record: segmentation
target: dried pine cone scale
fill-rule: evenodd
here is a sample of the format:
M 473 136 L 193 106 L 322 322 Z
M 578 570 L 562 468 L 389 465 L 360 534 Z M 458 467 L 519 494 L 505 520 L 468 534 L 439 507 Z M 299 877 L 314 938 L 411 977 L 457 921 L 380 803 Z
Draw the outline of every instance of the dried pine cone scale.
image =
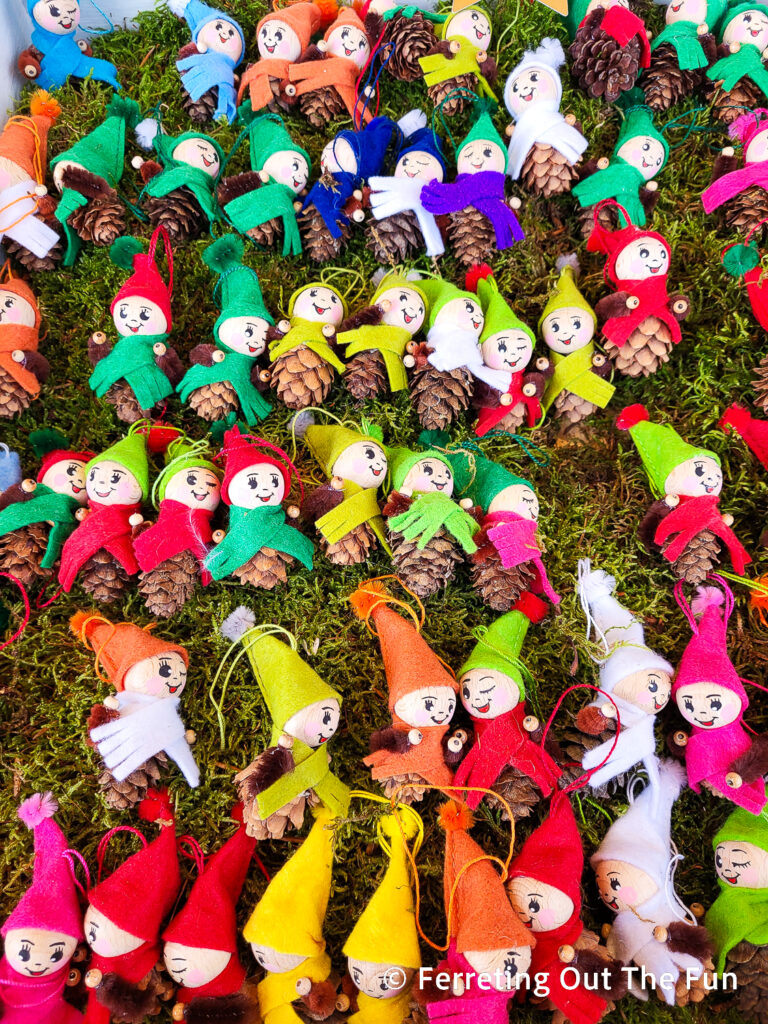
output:
M 48 540 L 48 527 L 41 523 L 33 523 L 0 536 L 0 571 L 15 575 L 28 590 L 38 583 L 50 577 L 50 571 L 41 567 L 41 562 L 46 552 Z
M 346 109 L 344 102 L 336 89 L 331 86 L 327 86 L 302 95 L 299 99 L 299 107 L 302 113 L 314 128 L 324 128 L 331 122 L 345 115 Z
M 478 93 L 478 83 L 477 76 L 473 73 L 459 75 L 453 78 L 433 84 L 427 88 L 428 95 L 434 107 L 439 108 L 446 117 L 451 117 L 464 112 L 468 104 L 465 92 L 459 92 L 450 99 L 446 99 L 450 94 L 458 90 L 466 90 L 470 93 Z
M 420 58 L 426 56 L 435 46 L 436 39 L 434 29 L 431 22 L 425 18 L 423 12 L 416 10 L 411 18 L 399 14 L 387 22 L 381 48 L 392 46 L 391 56 L 386 65 L 386 70 L 395 78 L 402 81 L 411 82 L 421 78 L 423 73 L 419 62 Z
M 64 247 L 62 241 L 57 241 L 45 256 L 39 257 L 28 249 L 6 235 L 2 243 L 7 255 L 17 261 L 24 270 L 30 273 L 39 273 L 54 269 L 60 264 L 64 251 Z M 57 222 L 47 225 L 55 228 Z
M 182 104 L 188 118 L 198 124 L 205 124 L 213 122 L 218 102 L 218 93 L 215 87 L 206 92 L 195 101 L 184 88 Z
M 743 235 L 752 232 L 754 237 L 758 240 L 763 239 L 768 235 L 768 225 L 761 222 L 768 218 L 768 191 L 757 185 L 749 187 L 724 204 L 720 212 L 720 217 L 725 228 L 730 231 Z
M 507 765 L 499 775 L 496 781 L 491 787 L 492 792 L 502 799 L 487 795 L 484 799 L 488 806 L 499 808 L 503 820 L 509 820 L 510 810 L 514 821 L 530 816 L 534 807 L 541 801 L 541 792 L 538 786 L 519 769 L 511 765 Z
M 473 389 L 473 378 L 467 369 L 463 367 L 449 371 L 439 371 L 428 363 L 413 372 L 410 386 L 411 402 L 423 427 L 428 430 L 444 430 L 452 424 L 460 414 L 468 409 Z
M 406 773 L 377 780 L 385 795 L 389 800 L 395 795 L 397 802 L 409 805 L 422 800 L 426 791 L 427 781 L 420 775 L 416 773 Z
M 599 9 L 588 14 L 577 31 L 569 50 L 572 61 L 572 73 L 581 88 L 592 98 L 611 103 L 616 101 L 622 93 L 634 87 L 640 70 L 641 48 L 640 40 L 635 36 L 624 46 L 599 27 L 605 12 Z
M 121 598 L 128 588 L 130 581 L 130 577 L 126 571 L 105 548 L 101 548 L 83 564 L 80 575 L 80 581 L 83 589 L 95 599 L 103 603 L 112 603 Z
M 670 43 L 664 43 L 652 52 L 650 67 L 644 70 L 638 83 L 644 92 L 646 104 L 656 113 L 665 112 L 691 95 L 701 86 L 704 76 L 704 69 L 684 70 L 680 68 L 676 51 Z
M 753 371 L 755 378 L 752 382 L 752 386 L 755 391 L 755 395 L 754 404 L 759 408 L 764 410 L 768 409 L 768 357 L 764 357 Z
M 669 355 L 674 343 L 668 326 L 657 317 L 648 317 L 636 329 L 622 346 L 617 346 L 609 339 L 605 339 L 605 351 L 619 372 L 633 378 L 652 375 L 664 364 L 669 361 Z
M 702 530 L 688 544 L 682 553 L 674 562 L 674 571 L 679 578 L 692 585 L 698 585 L 703 583 L 710 572 L 714 571 L 720 560 L 720 552 L 721 546 L 719 538 L 709 530 Z M 671 544 L 671 539 L 662 547 L 662 552 Z
M 99 247 L 108 247 L 126 231 L 126 215 L 125 208 L 115 189 L 109 189 L 104 195 L 90 200 L 69 216 L 68 223 L 83 241 Z
M 118 782 L 110 770 L 103 766 L 98 778 L 98 786 L 108 807 L 114 810 L 130 810 L 144 799 L 149 788 L 155 788 L 161 781 L 163 771 L 167 769 L 169 758 L 161 751 L 132 772 L 123 781 Z
M 162 197 L 148 196 L 145 201 L 145 209 L 153 228 L 162 225 L 166 229 L 173 244 L 183 244 L 200 236 L 206 228 L 207 221 L 194 195 L 189 189 L 183 187 L 174 190 Z
M 388 388 L 388 377 L 383 355 L 378 350 L 366 350 L 350 358 L 346 365 L 343 377 L 345 386 L 357 403 L 361 404 L 385 392 Z
M 747 110 L 762 106 L 764 98 L 762 90 L 747 78 L 743 78 L 727 93 L 719 86 L 715 88 L 711 106 L 713 119 L 729 125 Z
M 768 986 L 765 981 L 768 977 L 768 945 L 754 945 L 744 939 L 730 950 L 726 958 L 726 971 L 736 976 L 736 987 L 735 1002 L 744 1019 L 752 1024 L 768 1024 Z
M 214 422 L 225 419 L 232 412 L 236 412 L 239 407 L 239 401 L 234 387 L 228 381 L 222 381 L 203 385 L 189 393 L 188 404 L 197 415 L 208 422 Z
M 275 360 L 270 368 L 271 384 L 277 391 L 279 399 L 290 409 L 299 410 L 311 405 L 318 406 L 322 404 L 329 394 L 335 375 L 334 367 L 306 345 L 300 345 Z
M 382 264 L 390 264 L 399 262 L 420 251 L 423 246 L 423 240 L 415 213 L 410 210 L 378 220 L 372 219 L 368 222 L 367 233 L 367 247 L 374 255 L 377 261 Z
M 262 589 L 271 590 L 279 585 L 287 583 L 287 570 L 294 562 L 294 557 L 267 547 L 263 547 L 243 565 L 231 574 L 241 582 Z
M 31 403 L 31 396 L 4 368 L 0 367 L 0 418 L 9 419 L 16 417 L 27 409 Z
M 371 551 L 375 549 L 376 543 L 376 535 L 368 523 L 363 523 L 346 533 L 338 542 L 330 543 L 321 535 L 319 541 L 321 549 L 326 558 L 334 564 L 345 566 L 360 564 L 366 561 Z
M 298 218 L 298 224 L 302 239 L 303 250 L 309 258 L 318 262 L 326 262 L 338 258 L 344 246 L 349 240 L 351 232 L 349 225 L 342 225 L 340 229 L 341 233 L 339 238 L 333 238 L 323 218 L 314 205 L 310 205 Z
M 401 533 L 389 531 L 388 540 L 392 549 L 392 559 L 398 577 L 420 598 L 426 598 L 444 588 L 455 576 L 456 568 L 464 559 L 442 527 L 420 551 L 415 540 L 406 540 Z
M 533 194 L 547 198 L 569 192 L 578 176 L 577 165 L 571 164 L 565 156 L 553 147 L 537 142 L 533 146 L 524 160 L 521 170 L 521 176 L 524 187 Z
M 115 407 L 117 417 L 123 422 L 134 423 L 147 417 L 149 410 L 143 410 L 135 396 L 133 390 L 125 380 L 121 379 L 110 386 L 104 396 L 105 401 Z
M 495 229 L 488 218 L 472 206 L 450 215 L 448 231 L 448 238 L 455 257 L 465 268 L 476 264 L 491 261 L 497 254 Z
M 497 551 L 493 549 L 481 561 L 473 563 L 471 569 L 471 579 L 473 588 L 478 592 L 484 603 L 494 610 L 500 612 L 509 611 L 521 595 L 535 579 L 535 572 L 526 562 L 510 568 L 505 568 Z
M 563 390 L 557 396 L 553 404 L 557 417 L 566 420 L 569 425 L 574 425 L 583 421 L 595 413 L 598 407 L 591 402 L 567 390 Z
M 160 618 L 169 618 L 181 609 L 193 595 L 200 575 L 200 565 L 194 554 L 190 550 L 185 550 L 162 562 L 153 569 L 140 575 L 138 587 L 147 608 L 152 614 Z

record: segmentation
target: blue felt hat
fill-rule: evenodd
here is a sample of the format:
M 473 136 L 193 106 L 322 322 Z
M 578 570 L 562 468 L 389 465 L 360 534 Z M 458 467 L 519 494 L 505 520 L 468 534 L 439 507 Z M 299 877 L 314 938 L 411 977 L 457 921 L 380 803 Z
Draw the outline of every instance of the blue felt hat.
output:
M 20 459 L 17 453 L 9 448 L 6 444 L 0 442 L 0 494 L 9 487 L 19 484 L 22 478 L 21 473 Z
M 410 134 L 404 137 L 396 154 L 397 162 L 405 155 L 412 152 L 425 152 L 430 154 L 438 160 L 444 172 L 447 170 L 440 137 L 428 126 L 417 128 Z
M 356 177 L 366 179 L 381 172 L 387 150 L 398 129 L 396 124 L 389 117 L 381 116 L 373 119 L 359 131 L 345 129 L 338 132 L 333 140 L 345 140 L 350 146 L 355 156 L 358 169 Z
M 241 60 L 245 54 L 246 44 L 244 34 L 241 27 L 232 16 L 210 6 L 200 0 L 189 0 L 184 10 L 183 15 L 191 30 L 193 40 L 196 42 L 200 31 L 204 26 L 214 20 L 221 19 L 232 25 L 238 32 L 241 42 Z M 28 0 L 29 3 L 35 0 Z

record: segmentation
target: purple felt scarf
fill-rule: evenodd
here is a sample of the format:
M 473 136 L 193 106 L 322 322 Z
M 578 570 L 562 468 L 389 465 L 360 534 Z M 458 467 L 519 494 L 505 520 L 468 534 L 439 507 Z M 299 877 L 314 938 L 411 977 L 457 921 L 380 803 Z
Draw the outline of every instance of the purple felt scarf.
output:
M 434 180 L 424 186 L 419 199 L 424 208 L 434 216 L 454 213 L 473 206 L 490 221 L 495 231 L 497 249 L 502 250 L 510 247 L 517 241 L 523 241 L 525 235 L 515 214 L 504 199 L 505 174 L 493 171 L 482 171 L 476 174 L 459 174 L 453 183 L 441 183 Z

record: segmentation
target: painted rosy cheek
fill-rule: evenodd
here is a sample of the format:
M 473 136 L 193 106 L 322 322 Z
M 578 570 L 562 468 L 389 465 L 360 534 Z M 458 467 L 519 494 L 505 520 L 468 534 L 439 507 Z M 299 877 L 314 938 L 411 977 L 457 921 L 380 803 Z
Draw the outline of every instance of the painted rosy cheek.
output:
M 543 929 L 547 930 L 553 927 L 555 918 L 552 910 L 545 907 L 538 915 L 538 920 Z
M 117 487 L 117 494 L 119 498 L 126 499 L 132 496 L 134 486 L 132 481 L 128 480 L 122 480 Z
M 632 886 L 622 886 L 619 890 L 617 894 L 621 899 L 624 902 L 629 905 L 633 905 L 636 901 L 637 897 L 637 892 Z
M 57 489 L 66 487 L 69 483 L 69 479 L 65 472 L 55 473 L 54 480 L 54 484 Z

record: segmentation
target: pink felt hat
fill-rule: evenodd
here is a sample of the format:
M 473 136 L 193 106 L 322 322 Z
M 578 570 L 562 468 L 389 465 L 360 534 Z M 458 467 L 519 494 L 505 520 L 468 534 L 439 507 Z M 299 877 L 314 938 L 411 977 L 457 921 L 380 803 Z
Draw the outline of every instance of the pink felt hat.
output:
M 768 109 L 759 108 L 750 111 L 736 118 L 730 125 L 728 129 L 729 136 L 732 140 L 740 142 L 745 151 L 756 135 L 768 129 Z
M 699 587 L 690 608 L 689 620 L 693 630 L 693 635 L 684 652 L 672 688 L 671 695 L 673 699 L 682 686 L 705 682 L 716 682 L 738 695 L 744 711 L 748 706 L 749 701 L 743 684 L 728 655 L 727 648 L 727 623 L 733 607 L 733 597 L 729 589 L 723 583 L 724 591 L 715 586 Z

